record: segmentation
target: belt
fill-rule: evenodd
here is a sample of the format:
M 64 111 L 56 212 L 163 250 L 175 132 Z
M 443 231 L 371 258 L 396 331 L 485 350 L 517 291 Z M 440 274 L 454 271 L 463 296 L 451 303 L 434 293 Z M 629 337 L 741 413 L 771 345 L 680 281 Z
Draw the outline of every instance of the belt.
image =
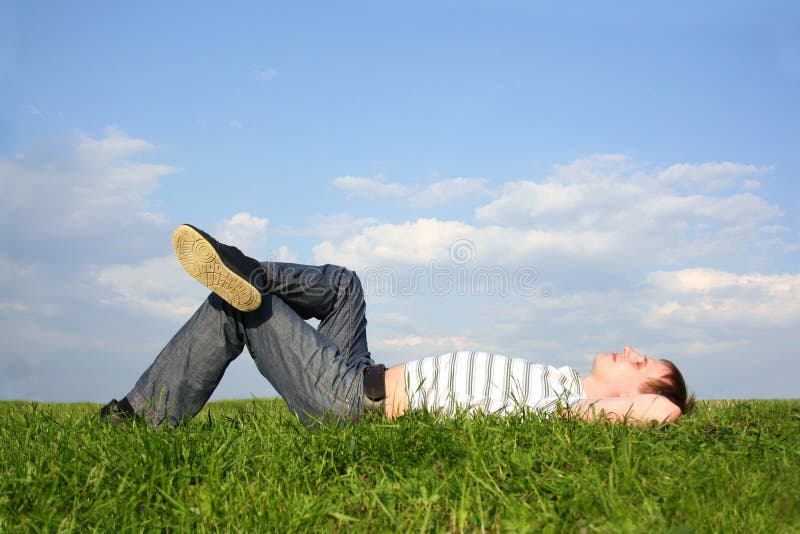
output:
M 377 402 L 383 400 L 386 396 L 385 373 L 386 368 L 383 364 L 379 365 L 368 366 L 364 368 L 364 394 L 370 401 Z

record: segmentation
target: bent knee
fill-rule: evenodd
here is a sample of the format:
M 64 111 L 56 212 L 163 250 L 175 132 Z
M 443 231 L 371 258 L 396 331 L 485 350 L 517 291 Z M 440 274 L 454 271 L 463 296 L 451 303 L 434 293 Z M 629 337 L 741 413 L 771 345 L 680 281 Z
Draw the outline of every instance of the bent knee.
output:
M 332 276 L 331 280 L 337 280 L 336 286 L 340 288 L 344 288 L 348 287 L 362 289 L 361 281 L 357 274 L 353 271 L 345 267 L 337 265 L 329 265 L 325 267 L 330 269 Z

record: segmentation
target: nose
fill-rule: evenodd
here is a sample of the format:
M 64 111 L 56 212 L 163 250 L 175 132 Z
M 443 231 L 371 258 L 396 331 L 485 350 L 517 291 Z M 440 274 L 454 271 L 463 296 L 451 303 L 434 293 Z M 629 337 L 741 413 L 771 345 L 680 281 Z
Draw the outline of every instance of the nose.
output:
M 636 362 L 641 361 L 644 359 L 637 351 L 630 346 L 624 346 L 623 353 L 626 358 Z

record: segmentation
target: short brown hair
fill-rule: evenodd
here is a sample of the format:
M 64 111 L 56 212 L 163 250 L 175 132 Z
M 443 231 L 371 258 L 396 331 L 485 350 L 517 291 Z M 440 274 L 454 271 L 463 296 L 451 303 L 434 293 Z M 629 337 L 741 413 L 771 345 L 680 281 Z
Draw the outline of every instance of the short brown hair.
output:
M 659 379 L 651 379 L 642 386 L 639 391 L 641 393 L 649 393 L 661 395 L 667 398 L 680 408 L 682 414 L 693 411 L 695 403 L 694 394 L 688 395 L 685 380 L 675 364 L 668 360 L 664 359 L 662 360 L 668 367 L 670 371 Z

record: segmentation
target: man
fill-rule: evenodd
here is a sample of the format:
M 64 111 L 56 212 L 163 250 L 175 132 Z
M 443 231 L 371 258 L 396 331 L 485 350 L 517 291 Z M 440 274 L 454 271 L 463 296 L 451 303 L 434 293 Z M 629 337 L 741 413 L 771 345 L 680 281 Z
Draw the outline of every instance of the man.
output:
M 113 400 L 101 410 L 101 419 L 116 422 L 130 416 L 142 417 L 153 426 L 174 426 L 198 413 L 219 383 L 228 365 L 247 347 L 260 372 L 269 380 L 294 414 L 307 424 L 324 420 L 357 420 L 367 410 L 381 410 L 388 419 L 401 416 L 409 410 L 425 408 L 447 416 L 461 410 L 505 414 L 525 409 L 537 413 L 573 414 L 587 420 L 606 418 L 634 423 L 674 421 L 687 407 L 687 393 L 682 375 L 670 361 L 650 359 L 627 346 L 621 353 L 598 354 L 590 374 L 582 379 L 570 367 L 557 368 L 484 352 L 456 352 L 392 367 L 375 365 L 368 351 L 364 294 L 358 276 L 348 269 L 335 265 L 313 266 L 271 262 L 260 263 L 190 225 L 180 225 L 173 234 L 173 246 L 179 261 L 188 273 L 211 290 L 212 294 L 180 329 L 121 401 Z M 304 320 L 313 317 L 321 322 L 316 330 Z

